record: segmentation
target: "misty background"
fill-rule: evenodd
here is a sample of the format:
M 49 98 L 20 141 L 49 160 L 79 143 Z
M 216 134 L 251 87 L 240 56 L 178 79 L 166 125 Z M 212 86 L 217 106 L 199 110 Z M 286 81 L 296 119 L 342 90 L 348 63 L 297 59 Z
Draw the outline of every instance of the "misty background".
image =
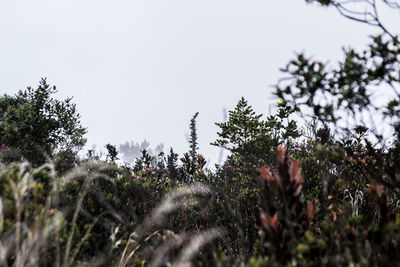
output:
M 218 161 L 219 149 L 210 145 L 216 138 L 218 129 L 214 123 L 223 121 L 223 109 L 232 110 L 240 97 L 244 96 L 258 113 L 268 114 L 274 109 L 277 99 L 273 95 L 273 86 L 282 76 L 278 71 L 293 57 L 296 51 L 333 63 L 342 56 L 342 46 L 362 49 L 370 34 L 378 31 L 372 27 L 342 18 L 334 9 L 326 9 L 305 4 L 304 0 L 241 0 L 144 0 L 58 0 L 0 1 L 0 93 L 12 94 L 29 86 L 36 87 L 41 77 L 47 77 L 48 83 L 58 87 L 57 98 L 73 97 L 84 126 L 88 128 L 88 149 L 95 143 L 99 149 L 109 142 L 117 147 L 121 144 L 139 147 L 144 145 L 156 152 L 163 143 L 166 152 L 172 147 L 181 154 L 189 149 L 188 138 L 190 118 L 198 111 L 197 127 L 199 136 L 199 152 L 214 163 Z M 398 15 L 383 11 L 382 20 L 389 28 L 400 25 Z

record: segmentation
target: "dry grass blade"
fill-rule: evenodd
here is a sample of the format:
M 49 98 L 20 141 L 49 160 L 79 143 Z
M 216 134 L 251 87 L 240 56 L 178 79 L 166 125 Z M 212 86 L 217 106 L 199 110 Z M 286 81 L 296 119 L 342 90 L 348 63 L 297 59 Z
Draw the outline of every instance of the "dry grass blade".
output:
M 170 230 L 169 232 L 171 233 L 168 233 L 174 237 L 167 239 L 161 246 L 160 246 L 154 251 L 153 258 L 151 262 L 149 264 L 150 267 L 155 267 L 160 266 L 165 262 L 166 256 L 170 250 L 179 245 L 181 245 L 182 241 L 186 238 L 186 234 L 175 235 L 173 232 L 172 235 Z
M 0 199 L 0 234 L 2 234 L 4 229 L 4 221 L 3 206 L 3 201 L 1 197 Z
M 76 245 L 72 255 L 69 260 L 69 266 L 72 266 L 75 259 L 81 248 L 83 244 L 89 237 L 91 231 L 94 226 L 96 225 L 100 218 L 106 214 L 108 213 L 106 212 L 104 212 L 98 216 L 93 223 L 90 224 L 90 225 L 83 236 L 80 240 L 78 244 Z
M 183 198 L 189 195 L 200 194 L 206 194 L 211 191 L 206 187 L 201 185 L 192 185 L 194 186 L 180 188 L 169 193 L 166 197 L 156 209 L 145 219 L 143 225 L 139 226 L 136 232 L 139 239 L 142 239 L 145 234 L 154 226 L 162 224 L 166 220 L 166 215 L 177 209 L 182 203 Z M 188 204 L 194 204 L 192 200 L 192 202 Z
M 177 261 L 172 265 L 181 267 L 186 266 L 190 266 L 191 259 L 195 256 L 195 255 L 201 248 L 203 246 L 211 241 L 216 237 L 218 233 L 218 229 L 211 229 L 200 233 L 193 237 L 189 243 L 183 250 L 180 254 Z
M 175 190 L 169 193 L 161 203 L 147 218 L 145 218 L 143 223 L 137 227 L 137 230 L 130 236 L 121 256 L 118 266 L 123 267 L 127 265 L 136 252 L 140 247 L 140 241 L 144 239 L 149 232 L 156 226 L 158 226 L 164 223 L 167 215 L 177 209 L 182 203 L 182 201 L 186 196 L 191 195 L 192 196 L 196 194 L 207 194 L 210 192 L 209 188 L 202 185 L 193 185 L 189 187 L 183 187 Z M 189 201 L 190 205 L 194 204 L 194 201 Z M 147 238 L 151 237 L 154 233 L 147 236 Z
M 15 206 L 15 221 L 12 228 L 4 232 L 4 227 L 3 200 L 0 198 L 0 231 L 1 235 L 0 244 L 0 262 L 2 266 L 7 266 L 10 259 L 10 257 L 15 259 L 13 266 L 38 266 L 41 252 L 47 247 L 49 239 L 53 234 L 59 230 L 63 217 L 60 212 L 53 212 L 49 217 L 51 205 L 51 195 L 46 200 L 46 204 L 41 212 L 35 216 L 33 221 L 28 221 L 23 214 L 27 204 L 27 200 L 36 184 L 34 177 L 35 174 L 46 169 L 50 169 L 50 180 L 55 181 L 55 173 L 53 164 L 46 164 L 36 169 L 32 169 L 29 163 L 24 162 L 20 164 L 16 173 L 8 173 L 7 169 L 2 170 L 2 176 L 15 175 L 15 178 L 6 179 L 7 185 L 12 194 L 13 202 Z
M 107 164 L 96 165 L 90 164 L 85 164 L 69 172 L 64 179 L 64 183 L 67 183 L 73 180 L 81 177 L 85 178 L 80 194 L 80 196 L 76 203 L 72 221 L 71 224 L 71 229 L 69 234 L 64 256 L 63 263 L 63 267 L 71 266 L 76 255 L 77 255 L 77 251 L 75 250 L 72 257 L 69 256 L 71 252 L 74 233 L 77 226 L 77 220 L 80 212 L 82 208 L 82 204 L 85 197 L 88 191 L 89 186 L 93 180 L 101 178 L 106 180 L 114 184 L 111 178 L 103 172 L 111 169 Z M 80 247 L 84 240 L 81 240 L 87 238 L 90 232 L 85 232 L 87 233 L 83 236 L 77 246 Z M 96 217 L 95 222 L 88 228 L 91 229 L 98 222 Z

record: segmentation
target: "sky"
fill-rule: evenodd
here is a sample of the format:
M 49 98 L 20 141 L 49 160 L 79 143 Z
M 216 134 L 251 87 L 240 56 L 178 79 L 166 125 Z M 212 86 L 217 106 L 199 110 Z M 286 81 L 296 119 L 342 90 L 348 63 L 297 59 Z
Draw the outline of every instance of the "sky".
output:
M 154 148 L 160 142 L 182 154 L 189 149 L 188 139 L 190 118 L 199 111 L 197 122 L 200 152 L 213 162 L 218 161 L 219 149 L 210 145 L 217 137 L 218 128 L 214 123 L 223 121 L 223 109 L 232 110 L 243 95 L 258 113 L 268 114 L 274 109 L 277 99 L 273 95 L 273 85 L 284 75 L 278 71 L 299 51 L 325 62 L 334 62 L 342 58 L 342 47 L 364 48 L 368 40 L 368 36 L 378 31 L 372 27 L 350 21 L 340 16 L 335 10 L 309 5 L 301 0 L 96 0 L 1 0 L 0 8 L 0 93 L 12 94 L 29 86 L 35 87 L 43 76 L 49 83 L 58 87 L 57 98 L 73 97 L 84 126 L 88 128 L 88 148 L 95 144 L 100 148 L 109 143 L 118 145 L 127 141 L 141 142 L 146 138 Z M 400 25 L 399 13 L 388 13 L 381 17 L 389 26 Z

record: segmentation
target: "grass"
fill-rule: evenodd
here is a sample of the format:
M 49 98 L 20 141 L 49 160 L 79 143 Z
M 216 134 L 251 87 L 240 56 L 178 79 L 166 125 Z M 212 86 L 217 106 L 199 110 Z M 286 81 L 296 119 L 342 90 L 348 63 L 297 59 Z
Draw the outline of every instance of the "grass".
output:
M 41 266 L 41 258 L 52 248 L 56 251 L 51 265 L 65 267 L 83 264 L 100 265 L 106 261 L 104 255 L 93 259 L 85 259 L 86 263 L 77 260 L 80 251 L 90 236 L 94 226 L 100 222 L 101 218 L 107 214 L 110 214 L 122 223 L 122 216 L 113 210 L 107 210 L 93 218 L 83 233 L 78 228 L 79 217 L 82 213 L 85 199 L 94 180 L 99 179 L 104 179 L 113 184 L 113 180 L 105 173 L 111 169 L 109 164 L 84 164 L 72 170 L 62 177 L 57 177 L 54 165 L 49 163 L 35 169 L 31 167 L 29 163 L 25 162 L 11 167 L 2 166 L 0 175 L 4 181 L 5 191 L 9 190 L 12 196 L 8 201 L 14 211 L 13 215 L 4 213 L 4 200 L 0 197 L 0 262 L 2 266 Z M 196 196 L 210 194 L 210 189 L 199 184 L 178 188 L 168 193 L 153 211 L 143 219 L 142 223 L 136 226 L 125 243 L 122 238 L 116 239 L 119 232 L 119 227 L 115 227 L 110 237 L 112 245 L 110 250 L 120 251 L 116 265 L 122 267 L 131 265 L 138 251 L 140 251 L 145 243 L 160 233 L 168 215 L 184 205 L 192 206 L 197 204 Z M 149 266 L 160 266 L 168 252 L 186 242 L 185 247 L 173 262 L 178 266 L 185 266 L 202 246 L 213 239 L 217 233 L 217 229 L 210 229 L 199 233 L 193 237 L 183 233 L 177 235 L 168 229 L 163 232 L 163 236 L 168 237 L 155 251 Z M 74 210 L 71 221 L 67 223 L 65 212 L 60 206 L 60 195 L 65 187 L 74 181 L 83 178 L 83 183 L 80 187 L 79 196 L 73 206 Z M 48 174 L 51 191 L 44 201 L 44 206 L 38 205 L 34 211 L 31 206 L 34 199 L 32 193 L 39 184 L 34 175 L 44 171 Z M 16 218 L 11 228 L 5 231 L 5 216 Z M 66 242 L 63 242 L 60 233 L 68 229 Z M 9 170 L 16 167 L 16 171 Z

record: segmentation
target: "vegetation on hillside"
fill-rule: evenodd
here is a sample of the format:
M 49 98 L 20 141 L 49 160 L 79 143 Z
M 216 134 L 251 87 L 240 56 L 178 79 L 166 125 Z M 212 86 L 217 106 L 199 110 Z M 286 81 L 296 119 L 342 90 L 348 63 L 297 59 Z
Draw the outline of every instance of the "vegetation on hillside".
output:
M 150 154 L 145 148 L 132 166 L 117 164 L 118 149 L 110 144 L 105 145 L 108 154 L 103 158 L 91 151 L 82 157 L 86 130 L 81 124 L 75 105 L 70 98 L 63 101 L 52 98 L 55 91 L 43 78 L 36 89 L 22 90 L 14 96 L 4 95 L 0 97 L 0 266 L 7 266 L 296 266 L 397 266 L 400 259 L 400 41 L 381 24 L 376 12 L 376 20 L 357 20 L 379 27 L 383 33 L 372 37 L 365 51 L 345 50 L 344 59 L 333 66 L 299 54 L 282 69 L 285 76 L 277 85 L 275 94 L 279 97 L 275 114 L 265 116 L 256 113 L 245 99 L 241 98 L 224 123 L 218 123 L 218 139 L 211 144 L 229 150 L 229 157 L 214 169 L 207 169 L 204 156 L 198 152 L 197 113 L 191 119 L 188 152 L 180 156 L 171 148 L 169 153 Z M 355 10 L 343 9 L 348 1 L 307 1 L 335 7 L 353 20 L 357 19 Z M 124 154 L 131 155 L 138 145 L 126 144 Z M 388 101 L 376 103 L 375 96 L 386 92 Z M 383 0 L 383 4 L 397 10 L 400 5 Z M 305 124 L 301 128 L 295 119 L 301 117 Z

